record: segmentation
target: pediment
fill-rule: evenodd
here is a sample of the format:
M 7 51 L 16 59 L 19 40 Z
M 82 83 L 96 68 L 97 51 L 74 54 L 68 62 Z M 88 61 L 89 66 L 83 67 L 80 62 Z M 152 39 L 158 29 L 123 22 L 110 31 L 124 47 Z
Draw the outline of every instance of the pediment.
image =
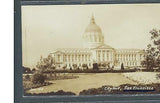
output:
M 60 51 L 57 51 L 53 52 L 53 54 L 64 54 L 64 52 Z
M 113 49 L 111 46 L 104 44 L 102 45 L 101 45 L 93 49 Z

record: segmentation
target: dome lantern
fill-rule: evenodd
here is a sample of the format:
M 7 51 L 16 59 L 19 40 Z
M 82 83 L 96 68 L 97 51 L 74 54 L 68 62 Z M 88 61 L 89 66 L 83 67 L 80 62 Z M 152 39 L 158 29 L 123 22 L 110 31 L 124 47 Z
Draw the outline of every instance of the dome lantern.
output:
M 90 22 L 91 24 L 95 24 L 95 20 L 93 14 Z

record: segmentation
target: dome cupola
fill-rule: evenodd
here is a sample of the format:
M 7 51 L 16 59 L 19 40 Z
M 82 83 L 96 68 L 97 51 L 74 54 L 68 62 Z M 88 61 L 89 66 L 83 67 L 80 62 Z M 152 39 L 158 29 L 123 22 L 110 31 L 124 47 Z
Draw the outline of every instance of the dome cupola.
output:
M 92 15 L 92 19 L 91 17 L 90 23 L 87 27 L 85 31 L 86 32 L 100 32 L 101 34 L 101 29 L 100 28 L 95 22 L 95 20 L 93 16 Z
M 94 48 L 100 45 L 104 44 L 104 37 L 102 33 L 101 28 L 97 25 L 95 21 L 94 16 L 92 16 L 90 22 L 90 23 L 85 30 L 84 34 L 83 35 L 84 47 L 87 48 Z

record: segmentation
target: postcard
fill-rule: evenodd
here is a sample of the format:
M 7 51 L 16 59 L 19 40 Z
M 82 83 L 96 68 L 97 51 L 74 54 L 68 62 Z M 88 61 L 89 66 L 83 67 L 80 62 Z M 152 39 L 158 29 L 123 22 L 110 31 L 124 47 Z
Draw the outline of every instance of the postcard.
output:
M 126 94 L 130 95 L 135 94 L 160 94 L 160 18 L 160 4 L 92 4 L 88 5 L 21 5 L 22 42 L 23 84 L 24 96 L 72 96 L 97 95 L 120 94 Z

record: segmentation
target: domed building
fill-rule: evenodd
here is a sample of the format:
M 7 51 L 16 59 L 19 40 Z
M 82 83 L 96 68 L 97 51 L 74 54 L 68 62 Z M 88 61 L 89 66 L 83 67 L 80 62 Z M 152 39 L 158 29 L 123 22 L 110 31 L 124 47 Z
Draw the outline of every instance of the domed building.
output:
M 95 23 L 95 20 L 93 16 L 92 17 L 90 23 L 85 30 L 84 35 L 83 33 L 83 38 L 84 44 L 83 44 L 85 48 L 95 48 L 96 47 L 104 44 L 104 36 L 103 36 L 101 28 Z
M 104 36 L 102 31 L 100 27 L 96 24 L 95 19 L 92 15 L 89 25 L 86 28 L 83 35 L 82 34 L 84 48 L 65 48 L 57 49 L 52 53 L 51 53 L 54 58 L 55 63 L 58 68 L 76 69 L 85 69 L 83 68 L 91 69 L 93 65 L 93 63 L 97 63 L 104 66 L 104 64 L 107 64 L 107 67 L 110 68 L 115 69 L 116 67 L 120 68 L 121 64 L 123 63 L 124 66 L 130 67 L 141 66 L 141 62 L 144 58 L 144 54 L 143 50 L 137 49 L 117 49 L 113 48 L 110 46 L 105 44 L 104 41 Z

